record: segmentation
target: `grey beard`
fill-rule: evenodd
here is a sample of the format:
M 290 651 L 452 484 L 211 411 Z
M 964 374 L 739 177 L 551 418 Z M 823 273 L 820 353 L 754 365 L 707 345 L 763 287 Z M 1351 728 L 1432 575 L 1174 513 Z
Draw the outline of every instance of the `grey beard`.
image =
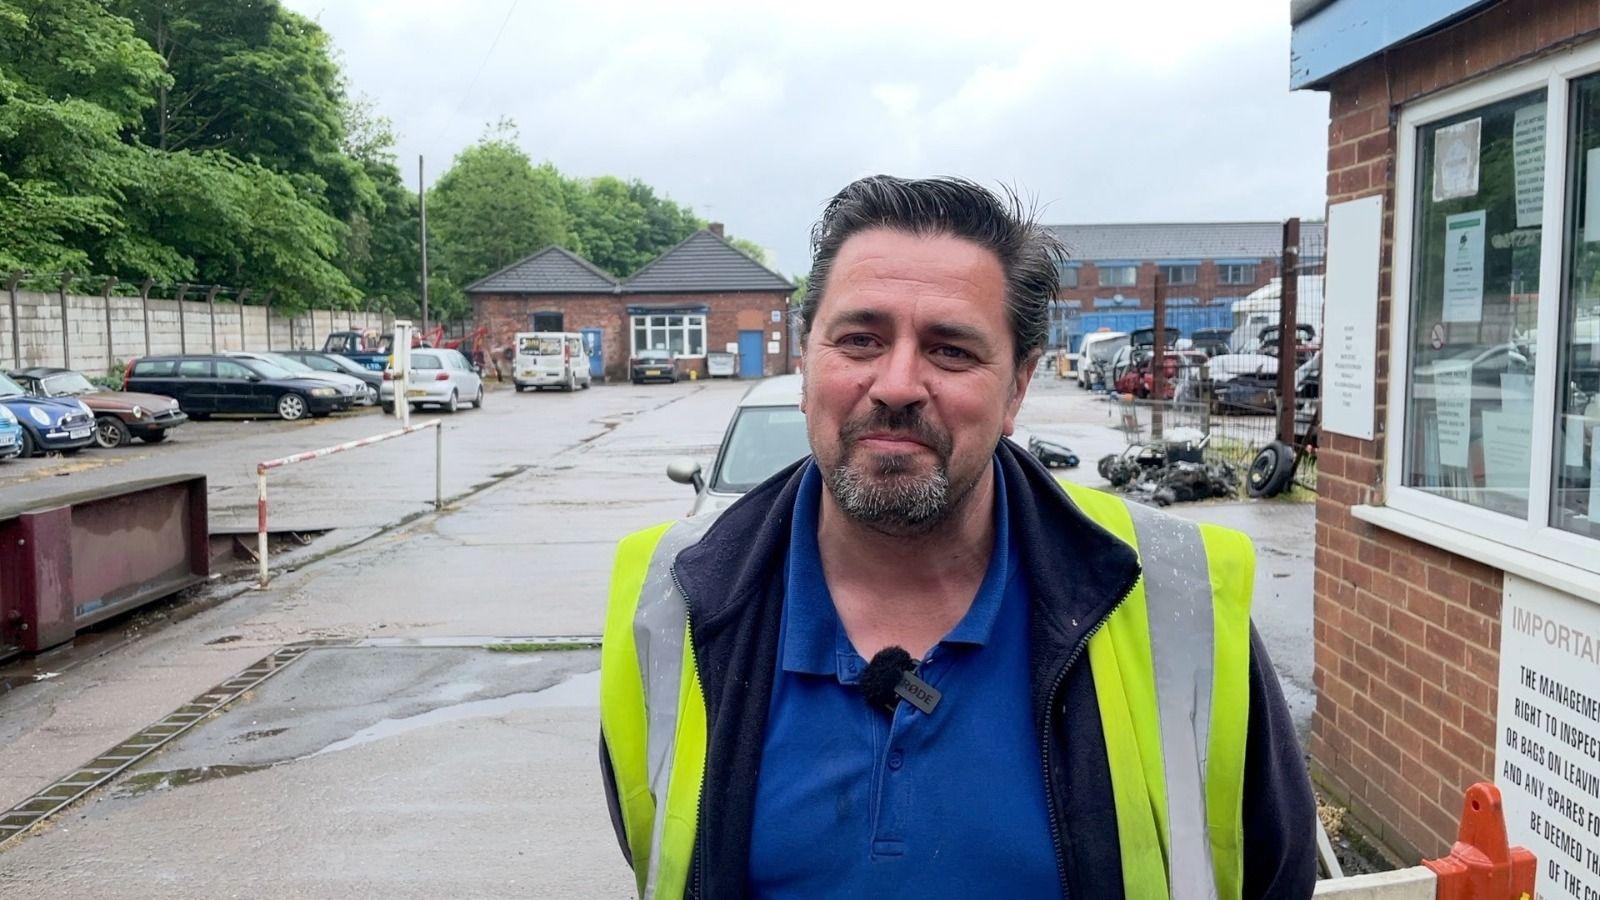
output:
M 848 461 L 824 473 L 824 479 L 841 510 L 852 519 L 865 524 L 883 527 L 901 534 L 926 534 L 943 521 L 950 507 L 950 481 L 942 463 L 926 476 L 908 476 L 899 460 L 891 459 L 876 467 L 878 476 L 889 476 L 884 480 L 874 479 L 862 472 L 858 461 Z

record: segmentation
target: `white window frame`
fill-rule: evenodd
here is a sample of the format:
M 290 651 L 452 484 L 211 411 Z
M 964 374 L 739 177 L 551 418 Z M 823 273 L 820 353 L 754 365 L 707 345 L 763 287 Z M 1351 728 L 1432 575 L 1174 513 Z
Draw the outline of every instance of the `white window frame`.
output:
M 1188 286 L 1197 284 L 1199 266 L 1191 264 L 1159 264 L 1158 272 L 1169 286 Z M 1180 280 L 1171 279 L 1170 274 L 1173 270 L 1188 272 L 1187 277 Z
M 1258 280 L 1259 268 L 1259 263 L 1217 263 L 1218 278 L 1217 283 L 1220 285 L 1237 286 L 1253 284 Z M 1225 272 L 1230 273 L 1236 268 L 1242 270 L 1247 277 L 1241 280 L 1230 280 L 1223 277 Z
M 1397 139 L 1387 406 L 1385 428 L 1383 505 L 1425 521 L 1409 528 L 1376 510 L 1357 508 L 1356 517 L 1405 531 L 1437 545 L 1463 546 L 1486 541 L 1509 549 L 1516 558 L 1485 558 L 1486 562 L 1505 568 L 1527 570 L 1530 555 L 1590 574 L 1600 574 L 1600 540 L 1549 526 L 1552 495 L 1561 303 L 1566 287 L 1563 283 L 1570 80 L 1600 71 L 1600 40 L 1478 79 L 1402 107 L 1397 129 Z M 1407 388 L 1410 377 L 1412 265 L 1415 217 L 1418 129 L 1438 120 L 1542 88 L 1546 91 L 1544 199 L 1541 227 L 1540 301 L 1536 319 L 1538 335 L 1527 517 L 1521 518 L 1442 497 L 1404 485 Z
M 1132 287 L 1137 286 L 1138 276 L 1138 265 L 1124 265 L 1096 266 L 1097 286 L 1102 287 Z M 1105 277 L 1106 273 L 1112 271 L 1132 271 L 1132 279 L 1128 281 L 1106 282 Z
M 688 337 L 691 329 L 699 328 L 701 352 L 697 354 L 675 354 L 672 358 L 690 360 L 704 358 L 708 348 L 708 323 L 709 313 L 650 312 L 641 314 L 630 314 L 628 327 L 631 355 L 637 355 L 640 349 L 637 343 L 637 330 L 640 326 L 638 320 L 644 320 L 647 344 L 655 332 L 667 333 L 681 327 L 685 333 L 685 348 L 689 345 Z M 666 317 L 668 321 L 667 325 L 657 326 L 648 321 L 653 317 Z M 672 325 L 672 319 L 683 319 L 682 325 Z M 699 318 L 698 325 L 689 325 L 690 318 Z

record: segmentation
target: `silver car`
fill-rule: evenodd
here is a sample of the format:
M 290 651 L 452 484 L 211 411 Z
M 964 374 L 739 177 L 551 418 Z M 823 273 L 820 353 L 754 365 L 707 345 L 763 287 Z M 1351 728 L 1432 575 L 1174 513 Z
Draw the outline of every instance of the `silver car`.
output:
M 688 515 L 719 511 L 735 502 L 746 492 L 810 453 L 804 415 L 800 410 L 801 375 L 785 375 L 766 379 L 752 386 L 742 398 L 726 431 L 709 479 L 705 478 L 699 462 L 685 456 L 669 463 L 666 474 L 675 482 L 692 485 L 698 493 Z
M 457 350 L 438 348 L 415 348 L 410 351 L 410 368 L 407 374 L 407 400 L 413 407 L 428 404 L 440 406 L 447 412 L 455 412 L 463 402 L 475 408 L 481 408 L 484 396 L 483 381 L 466 358 Z M 391 413 L 395 405 L 393 371 L 386 368 L 379 398 L 385 413 Z
M 330 385 L 339 391 L 341 397 L 353 405 L 371 406 L 379 401 L 375 393 L 359 378 L 341 373 L 320 371 L 312 368 L 300 361 L 280 354 L 267 352 L 228 351 L 224 355 L 231 357 L 267 362 L 287 371 L 295 378 L 320 382 Z

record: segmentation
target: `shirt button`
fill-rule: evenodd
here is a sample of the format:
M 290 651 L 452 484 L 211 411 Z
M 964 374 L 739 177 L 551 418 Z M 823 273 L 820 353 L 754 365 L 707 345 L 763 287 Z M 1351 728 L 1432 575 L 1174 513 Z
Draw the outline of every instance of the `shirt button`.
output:
M 901 750 L 896 749 L 891 752 L 888 759 L 888 766 L 893 771 L 897 771 L 901 769 L 903 764 L 903 754 Z

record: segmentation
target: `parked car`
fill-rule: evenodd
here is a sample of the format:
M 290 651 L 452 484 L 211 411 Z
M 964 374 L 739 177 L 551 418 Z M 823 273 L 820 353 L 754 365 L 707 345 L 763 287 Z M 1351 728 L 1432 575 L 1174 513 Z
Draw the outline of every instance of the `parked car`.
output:
M 469 361 L 458 350 L 441 349 L 413 349 L 410 353 L 410 368 L 407 375 L 407 401 L 414 407 L 432 403 L 451 413 L 456 412 L 463 401 L 469 403 L 475 408 L 481 408 L 484 397 L 484 388 L 482 380 Z M 396 404 L 394 374 L 392 369 L 385 369 L 380 398 L 384 412 L 392 413 Z
M 282 351 L 278 355 L 292 359 L 320 372 L 344 374 L 359 379 L 371 389 L 371 403 L 377 403 L 379 390 L 383 381 L 381 367 L 377 370 L 369 369 L 342 354 L 300 350 Z
M 288 422 L 348 409 L 349 402 L 333 385 L 296 376 L 273 363 L 256 360 L 218 355 L 154 356 L 136 359 L 129 365 L 122 389 L 173 397 L 188 417 L 202 421 L 214 414 L 274 414 Z
M 1197 330 L 1192 334 L 1191 339 L 1193 348 L 1204 352 L 1211 357 L 1228 354 L 1233 333 L 1233 328 L 1207 328 Z
M 1108 367 L 1118 352 L 1129 344 L 1129 335 L 1123 332 L 1103 331 L 1086 334 L 1081 342 L 1078 357 L 1076 379 L 1080 388 L 1091 389 L 1112 384 L 1107 375 Z
M 89 407 L 76 398 L 52 398 L 31 396 L 20 384 L 5 375 L 0 375 L 0 406 L 7 408 L 23 430 L 20 455 L 26 457 L 46 452 L 74 453 L 94 442 L 94 416 Z
M 1130 394 L 1139 399 L 1150 399 L 1155 393 L 1153 373 L 1153 353 L 1150 347 L 1130 348 L 1134 353 L 1128 366 L 1122 370 L 1114 385 L 1116 392 L 1120 394 Z M 1190 381 L 1206 362 L 1205 354 L 1199 351 L 1167 349 L 1163 357 L 1164 387 L 1161 398 L 1170 400 L 1180 396 L 1177 387 L 1180 381 Z
M 515 390 L 521 392 L 529 388 L 559 387 L 569 392 L 579 387 L 587 389 L 592 381 L 590 359 L 581 334 L 574 332 L 522 332 L 513 336 L 516 353 L 513 368 L 513 379 Z
M 148 443 L 158 443 L 164 440 L 170 430 L 185 423 L 189 419 L 173 398 L 152 394 L 102 390 L 89 381 L 86 376 L 73 370 L 48 367 L 35 367 L 12 373 L 12 378 L 33 396 L 78 399 L 88 406 L 95 418 L 94 442 L 101 448 L 114 448 L 130 443 L 135 436 Z
M 633 384 L 643 384 L 649 381 L 665 381 L 674 384 L 678 379 L 675 364 L 670 352 L 664 349 L 648 349 L 638 351 L 630 360 L 630 379 Z
M 393 333 L 378 334 L 373 332 L 341 331 L 328 334 L 321 349 L 323 353 L 339 354 L 372 371 L 381 373 L 387 366 L 392 351 Z M 412 348 L 425 348 L 431 346 L 421 337 L 419 329 L 412 332 Z
M 13 413 L 5 405 L 0 405 L 0 459 L 9 459 L 20 455 L 23 449 L 24 430 Z
M 374 406 L 378 401 L 376 389 L 369 394 L 366 383 L 362 379 L 340 372 L 324 372 L 311 367 L 300 361 L 275 353 L 240 351 L 226 351 L 224 355 L 234 358 L 264 362 L 277 366 L 295 377 L 325 383 L 337 389 L 341 398 L 347 401 L 347 406 Z
M 755 383 L 742 397 L 726 430 L 709 479 L 705 478 L 699 461 L 686 457 L 673 460 L 667 468 L 668 477 L 676 482 L 693 486 L 697 494 L 688 514 L 693 515 L 718 511 L 731 505 L 745 493 L 811 452 L 804 417 L 799 407 L 802 381 L 800 375 L 783 375 Z

